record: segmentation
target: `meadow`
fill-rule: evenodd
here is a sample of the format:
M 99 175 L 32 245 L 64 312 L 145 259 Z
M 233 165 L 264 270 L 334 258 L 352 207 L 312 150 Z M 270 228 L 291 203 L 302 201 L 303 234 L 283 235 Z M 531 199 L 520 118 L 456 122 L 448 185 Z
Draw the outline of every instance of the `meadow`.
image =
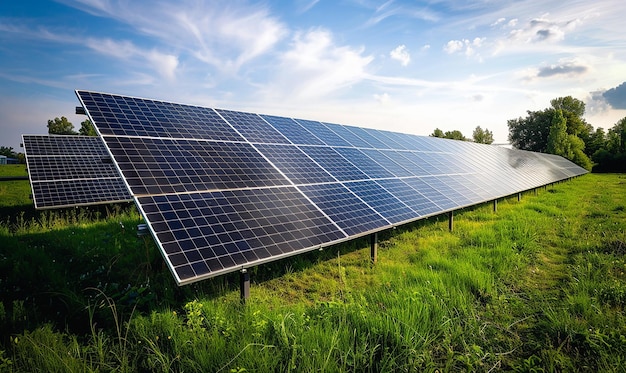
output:
M 137 237 L 135 228 L 142 220 L 132 204 L 35 212 L 28 197 L 28 180 L 0 183 L 0 371 L 13 372 L 194 372 L 377 372 L 512 371 L 519 372 L 598 371 L 626 371 L 626 174 L 590 174 L 523 194 L 520 202 L 516 196 L 500 200 L 496 213 L 490 203 L 455 212 L 455 231 L 449 232 L 447 216 L 434 217 L 379 234 L 378 263 L 369 262 L 369 242 L 366 238 L 252 268 L 251 298 L 243 304 L 239 299 L 238 274 L 224 276 L 177 288 L 151 237 Z M 23 172 L 23 165 L 1 172 Z

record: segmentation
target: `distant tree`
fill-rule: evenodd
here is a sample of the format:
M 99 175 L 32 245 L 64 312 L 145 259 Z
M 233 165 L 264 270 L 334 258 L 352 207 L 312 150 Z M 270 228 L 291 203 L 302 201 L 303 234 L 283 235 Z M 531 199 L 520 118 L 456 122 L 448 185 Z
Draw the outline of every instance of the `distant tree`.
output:
M 568 135 L 569 148 L 569 152 L 571 156 L 569 159 L 576 164 L 590 171 L 591 171 L 593 165 L 589 157 L 584 153 L 585 145 L 583 140 L 573 134 Z
M 16 158 L 17 156 L 18 155 L 14 152 L 12 147 L 10 147 L 0 146 L 0 155 L 3 155 L 10 158 Z
M 66 117 L 63 116 L 59 119 L 58 117 L 53 120 L 48 120 L 48 126 L 47 124 L 49 134 L 66 135 L 75 135 L 78 133 L 74 131 L 74 127 L 72 123 L 68 121 Z
M 467 141 L 467 137 L 466 139 L 463 134 L 458 130 L 454 130 L 452 131 L 446 131 L 444 135 L 444 138 L 449 139 L 465 141 Z
M 599 127 L 594 131 L 592 126 L 590 131 L 580 138 L 585 142 L 585 152 L 588 156 L 592 156 L 594 154 L 599 150 L 606 147 L 607 138 L 607 134 L 603 128 Z
M 445 136 L 444 132 L 441 129 L 437 128 L 433 131 L 433 133 L 428 136 L 434 137 L 443 138 L 445 137 Z
M 585 110 L 585 103 L 570 96 L 556 98 L 550 101 L 551 107 L 545 109 L 540 111 L 527 111 L 528 116 L 525 118 L 512 119 L 507 121 L 509 129 L 509 140 L 514 147 L 520 149 L 538 152 L 547 152 L 548 138 L 553 118 L 559 110 L 565 119 L 566 129 L 566 133 L 580 137 L 585 139 L 585 132 L 589 132 L 590 127 L 583 118 Z
M 79 134 L 85 136 L 98 136 L 98 135 L 94 126 L 92 122 L 88 119 L 84 120 L 86 121 L 81 122 L 81 127 L 79 130 Z
M 560 109 L 558 109 L 552 119 L 552 123 L 550 127 L 547 144 L 547 152 L 553 154 L 560 155 L 569 159 L 573 157 L 570 145 L 570 140 L 567 133 L 566 121 Z
M 581 137 L 580 136 L 587 128 L 587 124 L 583 117 L 585 110 L 585 103 L 580 100 L 576 99 L 571 96 L 564 97 L 561 97 L 551 100 L 551 107 L 556 110 L 561 110 L 562 114 L 566 118 L 567 133 Z
M 473 132 L 473 141 L 477 143 L 487 144 L 491 144 L 494 142 L 493 133 L 487 129 L 483 130 L 480 126 L 477 126 Z
M 521 117 L 517 119 L 508 120 L 509 134 L 508 139 L 514 148 L 538 152 L 546 152 L 548 137 L 554 113 L 554 109 L 546 109 L 541 111 L 527 111 L 528 116 L 524 118 Z

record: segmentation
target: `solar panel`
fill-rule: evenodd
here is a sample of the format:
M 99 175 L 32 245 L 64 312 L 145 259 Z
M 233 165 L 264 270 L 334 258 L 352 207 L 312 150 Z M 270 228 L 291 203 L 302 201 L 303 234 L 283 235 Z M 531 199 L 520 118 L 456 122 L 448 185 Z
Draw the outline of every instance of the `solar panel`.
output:
M 585 173 L 583 169 L 560 157 L 469 143 L 298 119 L 199 107 L 93 92 L 77 91 L 77 96 L 94 123 L 125 182 L 128 186 L 178 284 L 185 284 L 344 241 L 429 216 L 491 200 Z M 82 173 L 91 174 L 97 172 L 87 162 Z
M 23 142 L 35 208 L 42 209 L 120 202 L 126 202 L 132 200 L 131 196 L 118 171 L 111 160 L 106 147 L 100 138 L 83 136 L 39 135 L 22 135 Z

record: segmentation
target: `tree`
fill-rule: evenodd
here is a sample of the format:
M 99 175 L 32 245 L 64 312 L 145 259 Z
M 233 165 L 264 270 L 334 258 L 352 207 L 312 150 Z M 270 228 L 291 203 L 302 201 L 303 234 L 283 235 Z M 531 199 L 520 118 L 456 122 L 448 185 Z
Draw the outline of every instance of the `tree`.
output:
M 465 141 L 467 141 L 467 137 L 466 139 L 463 134 L 458 130 L 454 130 L 452 131 L 446 131 L 444 135 L 444 138 L 449 139 Z
M 53 120 L 48 120 L 48 126 L 47 124 L 49 134 L 66 135 L 75 135 L 78 133 L 74 131 L 74 127 L 72 123 L 68 121 L 66 117 L 63 116 L 59 119 L 58 117 Z
M 434 137 L 443 138 L 445 137 L 444 133 L 441 129 L 437 128 L 433 131 L 433 133 L 428 136 Z
M 521 117 L 517 119 L 508 120 L 509 134 L 508 139 L 514 148 L 538 152 L 546 152 L 548 136 L 554 112 L 554 109 L 546 109 L 541 111 L 527 111 L 528 116 L 524 118 Z
M 584 152 L 585 145 L 582 139 L 574 135 L 568 135 L 569 148 L 569 152 L 571 156 L 569 159 L 576 164 L 588 170 L 592 170 L 592 163 L 588 156 Z
M 551 100 L 551 105 L 553 109 L 562 111 L 562 115 L 566 118 L 567 133 L 581 137 L 580 136 L 587 128 L 587 124 L 583 117 L 585 110 L 585 103 L 570 96 L 562 97 Z
M 79 134 L 85 136 L 98 136 L 98 135 L 94 126 L 92 122 L 88 119 L 84 120 L 86 121 L 81 122 L 81 127 L 79 130 Z
M 547 146 L 547 152 L 553 154 L 560 155 L 569 159 L 573 157 L 567 132 L 566 121 L 560 109 L 558 109 L 553 117 L 548 137 Z
M 3 155 L 9 158 L 16 158 L 17 156 L 18 155 L 14 152 L 12 147 L 10 147 L 0 146 L 0 155 Z
M 477 126 L 473 132 L 473 141 L 477 143 L 488 144 L 492 144 L 494 141 L 493 137 L 493 133 L 487 129 L 483 130 L 480 126 Z

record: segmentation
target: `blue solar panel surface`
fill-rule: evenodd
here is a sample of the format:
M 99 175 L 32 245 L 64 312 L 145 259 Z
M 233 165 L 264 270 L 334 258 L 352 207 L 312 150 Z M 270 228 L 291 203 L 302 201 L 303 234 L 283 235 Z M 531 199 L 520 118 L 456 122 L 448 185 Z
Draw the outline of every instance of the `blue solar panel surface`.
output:
M 131 196 L 122 178 L 112 162 L 102 139 L 97 137 L 49 135 L 22 135 L 35 209 L 42 209 L 132 201 Z
M 501 197 L 585 173 L 583 169 L 562 158 L 489 146 L 306 120 L 198 107 L 94 92 L 77 91 L 78 97 L 98 130 L 145 218 L 177 282 L 184 284 L 340 242 L 425 217 Z

